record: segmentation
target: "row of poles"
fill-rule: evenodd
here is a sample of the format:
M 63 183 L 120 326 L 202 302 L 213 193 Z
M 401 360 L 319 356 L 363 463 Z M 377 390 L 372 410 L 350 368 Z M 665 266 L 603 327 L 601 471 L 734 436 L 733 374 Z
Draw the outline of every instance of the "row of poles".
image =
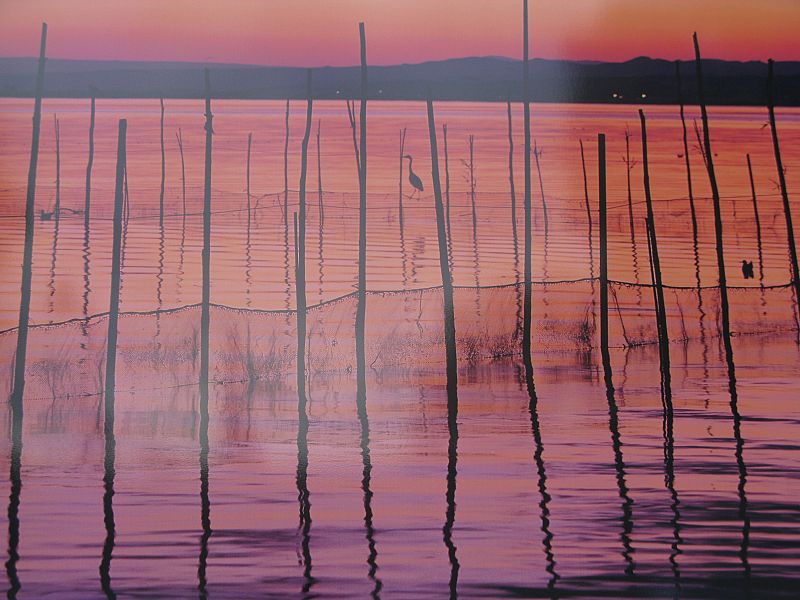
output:
M 456 333 L 451 262 L 448 255 L 449 219 L 443 201 L 433 100 L 429 89 L 426 102 L 431 154 L 431 165 L 443 299 L 443 320 L 445 336 L 449 441 L 448 450 L 447 522 L 443 531 L 451 560 L 451 592 L 455 592 L 459 568 L 452 539 L 452 528 L 455 516 L 455 476 L 457 469 L 458 414 Z M 27 187 L 20 313 L 11 400 L 12 416 L 11 496 L 17 498 L 16 506 L 9 505 L 9 528 L 18 523 L 24 379 L 31 292 L 35 187 L 45 63 L 47 26 L 43 23 L 35 93 L 31 153 Z M 371 476 L 365 358 L 366 286 L 367 104 L 367 61 L 364 23 L 359 23 L 361 92 L 358 124 L 353 107 L 350 116 L 359 181 L 358 291 L 355 324 L 358 417 L 360 421 L 366 527 L 372 532 L 369 484 Z M 306 481 L 308 464 L 305 351 L 307 342 L 305 268 L 306 188 L 309 142 L 313 110 L 312 77 L 309 69 L 306 88 L 307 108 L 302 150 L 298 213 L 294 214 L 297 315 L 298 462 L 297 482 L 301 507 L 306 585 L 312 586 L 307 540 L 311 512 Z M 531 123 L 529 89 L 528 1 L 523 0 L 524 238 L 524 286 L 522 328 L 522 350 L 537 465 L 543 497 L 543 530 L 547 533 L 545 474 L 531 351 L 532 295 L 531 161 Z M 127 120 L 118 123 L 118 136 L 113 229 L 112 272 L 105 381 L 106 498 L 106 517 L 113 525 L 114 433 L 114 400 L 126 162 Z M 208 493 L 208 420 L 209 370 L 212 124 L 210 72 L 204 69 L 205 108 L 205 162 L 203 214 L 200 393 L 201 491 L 205 491 L 203 506 L 204 545 L 211 535 Z M 722 321 L 722 332 L 730 378 L 731 407 L 733 412 L 742 497 L 746 472 L 741 454 L 743 446 L 739 426 L 724 256 L 720 197 L 713 163 L 699 45 L 696 33 L 694 39 L 696 73 L 703 128 L 703 150 L 712 193 Z M 597 135 L 599 200 L 601 352 L 609 407 L 609 419 L 623 509 L 630 506 L 625 479 L 608 342 L 608 284 L 605 135 Z M 669 370 L 669 340 L 655 222 L 650 187 L 645 113 L 640 110 L 647 234 L 656 311 L 665 417 L 672 415 Z M 800 278 L 790 209 L 775 121 L 772 87 L 773 61 L 769 60 L 767 104 L 786 221 L 795 295 L 800 299 Z M 90 130 L 89 163 L 87 167 L 85 220 L 88 227 L 93 150 L 94 106 L 93 97 Z M 105 554 L 100 576 L 110 591 L 110 553 Z M 553 585 L 557 577 L 547 534 L 544 543 Z M 160 198 L 163 219 L 164 151 L 162 134 L 162 184 Z M 113 526 L 105 543 L 113 548 Z M 512 202 L 516 200 L 511 172 Z M 12 582 L 17 581 L 14 561 Z M 163 130 L 163 100 L 160 111 Z M 687 174 L 691 184 L 687 153 Z M 371 540 L 371 559 L 375 550 Z

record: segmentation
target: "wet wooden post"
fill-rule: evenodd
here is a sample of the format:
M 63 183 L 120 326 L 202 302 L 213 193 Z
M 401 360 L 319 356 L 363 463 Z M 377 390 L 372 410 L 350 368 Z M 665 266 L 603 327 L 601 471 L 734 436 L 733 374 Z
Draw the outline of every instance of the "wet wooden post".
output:
M 200 380 L 202 385 L 208 386 L 209 370 L 209 344 L 210 322 L 210 263 L 211 241 L 211 196 L 213 117 L 211 110 L 211 95 L 210 72 L 207 66 L 204 71 L 205 103 L 205 162 L 204 185 L 203 226 L 202 274 L 201 325 L 201 349 Z
M 532 302 L 532 247 L 531 214 L 531 134 L 529 88 L 528 0 L 523 0 L 523 108 L 524 130 L 524 283 L 523 332 L 522 349 L 524 357 L 529 357 L 531 352 Z
M 760 218 L 757 197 L 751 163 L 750 153 L 749 152 L 746 156 L 750 186 L 751 190 L 755 224 L 756 226 L 757 242 L 757 246 L 759 265 L 759 279 L 760 285 L 763 289 L 764 270 L 763 265 L 762 236 Z
M 431 93 L 429 88 L 427 98 L 427 112 L 431 152 L 432 172 L 440 267 L 442 281 L 444 310 L 444 324 L 446 352 L 448 402 L 457 402 L 457 357 L 452 276 L 450 271 L 447 244 L 447 238 L 444 209 L 439 169 L 435 119 Z
M 399 141 L 399 217 L 401 221 L 403 217 L 403 198 L 404 176 L 404 164 L 405 146 L 406 128 L 400 129 Z
M 355 329 L 356 333 L 357 386 L 357 394 L 359 401 L 358 411 L 366 413 L 365 342 L 366 290 L 367 210 L 367 64 L 365 29 L 362 21 L 359 25 L 360 48 L 361 100 L 360 106 L 359 175 L 359 233 L 358 256 L 358 298 Z
M 118 138 L 113 222 L 112 261 L 108 327 L 106 350 L 105 397 L 105 424 L 106 434 L 113 434 L 114 418 L 114 402 L 115 374 L 117 347 L 120 291 L 122 243 L 122 225 L 124 190 L 124 178 L 126 166 L 126 141 L 127 123 L 126 119 L 120 119 L 118 126 Z
M 607 228 L 606 163 L 606 140 L 604 134 L 598 134 L 598 158 L 599 212 L 600 258 L 600 300 L 601 322 L 601 347 L 603 352 L 607 353 L 609 345 L 608 320 L 608 269 Z M 583 147 L 581 143 L 581 151 L 583 159 Z
M 677 91 L 682 131 L 683 152 L 687 181 L 687 188 L 691 218 L 696 270 L 696 277 L 699 295 L 701 285 L 699 263 L 698 226 L 694 199 L 690 156 L 689 152 L 688 137 L 688 133 L 686 123 L 681 74 L 681 60 L 675 60 L 676 70 Z
M 639 113 L 641 125 L 642 148 L 643 177 L 647 215 L 647 227 L 649 244 L 651 255 L 651 264 L 656 297 L 656 314 L 662 372 L 665 378 L 669 377 L 670 362 L 669 353 L 669 341 L 661 270 L 652 200 L 650 181 L 646 123 L 645 113 L 640 108 Z
M 767 103 L 776 165 L 780 187 L 787 230 L 787 235 L 796 301 L 796 307 L 800 317 L 800 269 L 795 241 L 791 210 L 789 201 L 784 169 L 781 154 L 774 110 L 774 61 L 769 58 L 768 65 L 767 92 Z
M 283 209 L 286 235 L 288 236 L 288 157 L 289 135 L 289 126 L 290 104 L 289 99 L 286 100 L 285 117 L 285 128 L 284 151 L 284 204 Z
M 294 231 L 295 236 L 297 326 L 297 378 L 298 394 L 305 396 L 305 373 L 306 333 L 307 329 L 306 320 L 307 301 L 306 294 L 305 266 L 306 210 L 306 192 L 308 161 L 308 148 L 312 123 L 312 117 L 313 103 L 311 87 L 312 79 L 312 72 L 309 68 L 307 72 L 307 81 L 306 90 L 307 102 L 306 123 L 301 150 L 301 171 L 299 183 L 299 216 L 295 213 Z
M 95 108 L 96 100 L 94 90 L 92 90 L 92 94 L 90 106 L 89 146 L 87 168 L 86 167 L 85 190 L 84 223 L 84 229 L 88 232 L 90 220 L 91 188 L 91 181 L 94 157 L 94 142 L 95 120 Z
M 14 367 L 14 375 L 11 399 L 14 420 L 22 421 L 22 400 L 25 382 L 25 369 L 31 294 L 33 245 L 34 239 L 35 205 L 36 177 L 38 158 L 41 118 L 41 109 L 46 57 L 47 23 L 42 23 L 41 38 L 35 93 L 31 148 L 27 186 L 25 221 L 25 230 L 19 320 Z
M 728 298 L 726 273 L 724 259 L 724 241 L 720 198 L 713 161 L 714 156 L 711 147 L 708 118 L 704 92 L 702 69 L 702 63 L 697 34 L 693 33 L 698 93 L 698 98 L 700 105 L 703 128 L 703 145 L 708 175 L 712 193 L 715 227 L 715 239 L 721 306 L 722 333 L 726 352 L 729 362 L 732 362 L 732 349 L 730 337 L 729 302 Z
M 160 184 L 159 207 L 159 223 L 163 228 L 164 212 L 165 177 L 165 157 L 164 134 L 164 118 L 165 110 L 163 96 L 160 100 L 160 139 L 161 161 L 161 177 Z
M 248 133 L 247 150 L 246 173 L 246 190 L 247 200 L 248 222 L 249 222 L 251 214 L 251 200 L 250 177 L 251 154 L 252 140 L 252 132 Z
M 186 188 L 185 167 L 183 143 L 182 136 L 182 132 L 180 128 L 176 134 L 177 141 L 179 148 L 181 163 L 182 192 L 182 197 L 183 215 L 185 220 L 186 212 Z
M 60 158 L 60 121 L 56 115 L 54 115 L 55 155 L 56 153 L 56 190 L 54 212 L 54 217 L 57 224 L 60 219 L 61 201 L 61 179 L 60 175 L 61 171 L 60 167 L 61 163 Z
M 514 151 L 512 118 L 511 94 L 509 90 L 507 97 L 507 111 L 508 133 L 508 146 L 509 144 L 508 161 L 509 179 L 511 203 L 511 209 L 512 229 L 516 233 L 516 195 L 513 166 Z
M 450 216 L 451 212 L 450 189 L 450 182 L 449 161 L 447 135 L 448 127 L 446 123 L 442 125 L 444 149 L 445 167 L 445 201 L 446 223 L 446 227 L 448 246 L 448 252 L 450 269 L 452 270 L 453 266 L 453 253 L 452 244 L 451 221 Z
M 321 170 L 321 118 L 318 122 L 316 137 L 317 163 L 318 187 L 318 209 L 320 224 L 321 228 L 324 220 L 324 207 L 323 188 Z

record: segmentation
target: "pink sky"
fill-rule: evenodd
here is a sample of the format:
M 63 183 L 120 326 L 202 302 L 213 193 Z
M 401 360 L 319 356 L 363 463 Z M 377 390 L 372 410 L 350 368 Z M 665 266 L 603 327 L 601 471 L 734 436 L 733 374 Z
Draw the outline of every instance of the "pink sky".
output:
M 358 20 L 366 23 L 370 64 L 390 64 L 477 55 L 521 56 L 521 0 L 3 0 L 0 4 L 0 56 L 36 56 L 41 21 L 49 22 L 48 56 L 57 58 L 204 61 L 297 66 L 348 65 L 358 62 Z M 532 57 L 621 61 L 641 55 L 671 59 L 691 57 L 691 32 L 698 30 L 705 56 L 741 60 L 759 59 L 800 60 L 797 33 L 800 29 L 800 2 L 795 0 L 530 0 Z

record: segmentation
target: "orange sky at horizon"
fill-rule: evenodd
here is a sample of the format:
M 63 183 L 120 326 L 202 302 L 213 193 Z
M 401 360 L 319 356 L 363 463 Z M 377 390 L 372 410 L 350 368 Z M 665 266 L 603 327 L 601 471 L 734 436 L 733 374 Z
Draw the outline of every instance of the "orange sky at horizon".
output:
M 521 0 L 227 0 L 223 2 L 196 0 L 4 0 L 0 6 L 0 56 L 35 56 L 38 52 L 39 27 L 42 21 L 49 23 L 48 56 L 55 58 L 134 60 L 166 60 L 298 66 L 352 65 L 358 61 L 358 20 L 366 22 L 369 63 L 377 65 L 483 55 L 521 56 Z M 691 33 L 698 30 L 705 56 L 735 60 L 800 60 L 800 47 L 795 38 L 800 26 L 800 1 L 787 0 L 665 0 L 658 3 L 638 0 L 530 0 L 531 57 L 620 61 L 643 55 L 669 59 L 692 57 Z

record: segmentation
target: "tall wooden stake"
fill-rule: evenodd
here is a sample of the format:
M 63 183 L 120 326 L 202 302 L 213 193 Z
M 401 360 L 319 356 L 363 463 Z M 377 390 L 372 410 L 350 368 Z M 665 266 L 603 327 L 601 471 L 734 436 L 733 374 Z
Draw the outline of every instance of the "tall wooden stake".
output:
M 165 111 L 163 98 L 160 98 L 160 139 L 161 161 L 161 179 L 160 184 L 159 209 L 159 224 L 163 227 L 164 213 L 165 174 L 165 157 L 164 134 L 164 117 Z
M 122 230 L 123 190 L 126 162 L 126 139 L 127 123 L 126 119 L 120 119 L 118 127 L 118 138 L 113 225 L 112 265 L 107 342 L 105 389 L 105 421 L 106 433 L 113 433 L 114 417 L 114 398 L 116 355 L 118 331 L 118 322 L 120 291 L 122 240 Z
M 30 159 L 27 186 L 25 221 L 25 232 L 18 331 L 14 367 L 14 377 L 11 398 L 14 419 L 22 422 L 22 400 L 25 382 L 25 368 L 31 295 L 33 246 L 34 236 L 36 176 L 38 159 L 41 117 L 41 109 L 46 57 L 47 24 L 42 23 L 40 51 L 36 83 Z
M 90 216 L 91 179 L 94 157 L 94 141 L 95 119 L 95 95 L 93 91 L 91 99 L 90 110 L 89 145 L 89 149 L 87 166 L 86 171 L 85 199 L 84 214 L 84 226 L 85 230 L 89 230 Z
M 721 213 L 721 205 L 720 198 L 713 161 L 714 156 L 711 147 L 708 118 L 703 85 L 702 64 L 697 34 L 694 33 L 693 38 L 694 46 L 698 92 L 703 128 L 703 145 L 706 165 L 712 193 L 715 225 L 715 236 L 721 303 L 721 313 L 723 339 L 728 360 L 732 363 L 732 347 L 730 337 L 729 304 L 727 289 L 727 283 L 724 259 L 723 229 Z
M 529 54 L 528 31 L 528 0 L 523 0 L 523 107 L 524 129 L 524 282 L 523 333 L 522 350 L 524 356 L 529 357 L 531 352 L 532 293 L 532 257 L 531 212 L 531 134 L 529 88 Z
M 763 265 L 762 236 L 761 225 L 755 186 L 751 163 L 750 155 L 749 152 L 746 156 L 750 186 L 751 190 L 757 238 L 757 245 L 759 265 L 759 279 L 760 285 L 763 289 L 764 270 Z
M 656 231 L 650 183 L 646 123 L 644 112 L 640 108 L 639 112 L 641 124 L 643 172 L 644 187 L 647 213 L 647 224 L 649 245 L 652 258 L 651 263 L 653 274 L 653 283 L 656 295 L 656 313 L 662 372 L 663 376 L 668 379 L 670 366 L 669 349 L 669 339 L 667 325 L 665 305 Z
M 455 328 L 452 276 L 450 270 L 447 246 L 447 237 L 438 159 L 438 152 L 433 104 L 430 90 L 428 90 L 427 105 L 428 124 L 431 149 L 432 178 L 434 193 L 440 268 L 443 288 L 444 314 L 444 323 L 446 351 L 448 402 L 457 402 L 457 358 Z
M 793 282 L 795 292 L 796 308 L 800 317 L 800 269 L 798 265 L 798 258 L 794 235 L 794 231 L 784 169 L 781 155 L 774 109 L 774 92 L 773 88 L 774 80 L 774 61 L 769 58 L 768 65 L 767 92 L 767 103 L 776 165 L 782 198 L 787 231 L 787 238 L 791 263 Z
M 301 171 L 299 185 L 299 218 L 295 214 L 296 280 L 297 323 L 297 378 L 298 394 L 305 396 L 305 386 L 306 318 L 306 309 L 307 305 L 305 271 L 306 208 L 306 188 L 308 164 L 308 148 L 312 122 L 313 101 L 311 88 L 312 78 L 312 72 L 309 68 L 307 72 L 307 102 L 306 125 L 301 150 Z
M 358 410 L 366 412 L 365 343 L 366 291 L 366 265 L 367 233 L 366 229 L 367 189 L 367 65 L 365 28 L 362 21 L 359 25 L 361 69 L 360 135 L 359 147 L 359 228 L 358 263 L 358 298 L 356 318 L 357 393 L 359 401 Z
M 511 95 L 509 90 L 507 98 L 507 111 L 508 133 L 508 140 L 509 150 L 508 159 L 509 181 L 511 201 L 511 215 L 513 230 L 516 231 L 516 196 L 514 176 L 513 165 L 514 151 L 512 117 Z
M 213 116 L 211 110 L 211 95 L 210 72 L 207 66 L 204 71 L 205 97 L 205 130 L 206 134 L 205 145 L 204 199 L 203 216 L 202 283 L 201 318 L 201 351 L 200 380 L 202 385 L 207 385 L 209 376 L 209 343 L 210 321 L 210 263 L 211 241 L 211 192 L 212 158 Z
M 324 209 L 323 188 L 321 170 L 321 138 L 320 134 L 321 126 L 321 118 L 318 122 L 316 137 L 317 161 L 318 189 L 318 208 L 320 224 L 324 221 Z
M 609 339 L 608 324 L 608 273 L 607 240 L 607 208 L 606 185 L 606 142 L 604 134 L 598 134 L 598 171 L 599 193 L 599 218 L 600 240 L 600 295 L 601 327 L 601 347 L 604 352 L 608 352 Z M 582 158 L 583 156 L 583 148 L 581 143 Z

